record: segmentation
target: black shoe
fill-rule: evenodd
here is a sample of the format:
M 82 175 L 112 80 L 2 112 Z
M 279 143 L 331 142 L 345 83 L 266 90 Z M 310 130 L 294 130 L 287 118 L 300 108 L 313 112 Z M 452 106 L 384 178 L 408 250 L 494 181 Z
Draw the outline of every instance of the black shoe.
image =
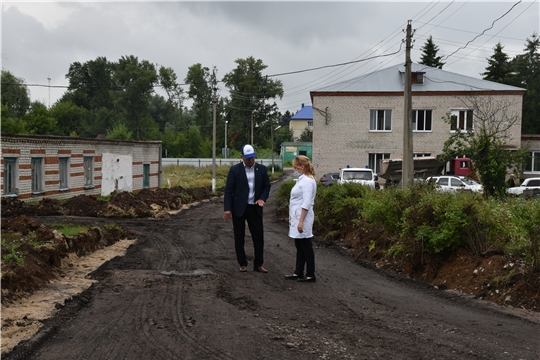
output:
M 316 278 L 314 277 L 302 277 L 297 279 L 298 282 L 316 282 Z
M 287 274 L 289 275 L 285 275 L 285 279 L 290 280 L 296 280 L 300 277 L 298 275 L 294 274 Z

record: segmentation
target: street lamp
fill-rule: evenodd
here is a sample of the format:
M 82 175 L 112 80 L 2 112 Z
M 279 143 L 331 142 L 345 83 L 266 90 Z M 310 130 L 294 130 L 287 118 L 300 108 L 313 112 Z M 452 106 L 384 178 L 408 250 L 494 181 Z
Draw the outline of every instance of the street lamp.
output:
M 225 133 L 224 140 L 225 138 L 224 145 L 224 157 L 226 160 L 227 156 L 227 127 L 228 121 L 225 121 Z

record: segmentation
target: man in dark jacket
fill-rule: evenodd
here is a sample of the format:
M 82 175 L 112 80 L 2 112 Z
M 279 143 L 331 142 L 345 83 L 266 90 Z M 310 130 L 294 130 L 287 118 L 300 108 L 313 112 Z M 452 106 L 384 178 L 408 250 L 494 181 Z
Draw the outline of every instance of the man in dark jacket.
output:
M 223 218 L 226 222 L 232 217 L 235 241 L 235 248 L 238 264 L 239 262 L 241 272 L 247 271 L 247 261 L 244 247 L 245 241 L 245 223 L 247 222 L 253 241 L 255 255 L 253 263 L 254 271 L 265 273 L 268 271 L 262 266 L 264 261 L 263 256 L 264 245 L 263 212 L 263 207 L 269 195 L 270 189 L 270 182 L 266 166 L 255 163 L 256 154 L 252 145 L 247 144 L 242 147 L 241 154 L 242 162 L 231 167 L 228 174 L 224 196 L 224 211 Z

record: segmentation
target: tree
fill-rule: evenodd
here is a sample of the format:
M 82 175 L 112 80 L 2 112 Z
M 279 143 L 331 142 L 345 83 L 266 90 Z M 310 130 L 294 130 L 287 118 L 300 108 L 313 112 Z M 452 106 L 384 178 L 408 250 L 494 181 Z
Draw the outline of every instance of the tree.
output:
M 70 101 L 58 102 L 50 109 L 50 115 L 57 121 L 57 129 L 56 133 L 59 135 L 66 136 L 73 132 L 81 135 L 85 133 L 85 127 L 87 123 L 88 110 L 82 107 L 76 105 Z
M 11 133 L 15 134 L 20 133 L 24 133 L 24 121 L 21 119 L 13 118 L 8 116 L 9 112 L 8 104 L 1 104 L 1 127 L 2 133 Z
M 1 104 L 7 106 L 7 111 L 1 115 L 16 119 L 20 119 L 27 113 L 30 108 L 31 102 L 28 89 L 23 78 L 18 78 L 8 71 L 2 70 L 1 73 Z
M 166 68 L 162 66 L 159 70 L 159 82 L 166 93 L 168 97 L 167 103 L 169 104 L 170 110 L 163 107 L 163 111 L 166 113 L 165 117 L 169 117 L 169 113 L 171 116 L 168 122 L 158 122 L 160 125 L 160 131 L 164 131 L 164 126 L 170 121 L 177 132 L 179 128 L 185 128 L 182 117 L 183 103 L 185 99 L 184 91 L 177 82 L 177 76 L 172 68 Z M 154 118 L 161 116 L 154 112 Z
M 509 58 L 507 54 L 502 51 L 504 47 L 499 41 L 494 48 L 494 53 L 488 60 L 488 65 L 485 72 L 481 74 L 484 80 L 487 80 L 500 83 L 506 83 L 509 81 L 508 77 L 511 71 L 510 66 Z
M 195 114 L 195 122 L 196 124 L 205 138 L 212 138 L 212 107 L 213 93 L 212 86 L 216 84 L 216 68 L 211 74 L 209 68 L 201 66 L 200 62 L 189 67 L 185 80 L 189 85 L 188 97 L 193 100 L 193 104 L 192 109 Z
M 540 39 L 536 33 L 533 33 L 530 40 L 528 37 L 525 49 L 526 53 L 517 55 L 511 62 L 513 72 L 512 77 L 512 85 L 526 88 L 527 90 L 523 98 L 523 110 L 522 133 L 529 134 L 540 134 L 540 121 L 537 120 L 540 118 Z
M 470 157 L 478 174 L 486 196 L 503 196 L 505 192 L 505 179 L 508 169 L 515 173 L 521 173 L 521 167 L 524 163 L 525 152 L 521 149 L 514 151 L 507 150 L 507 142 L 510 138 L 510 129 L 518 124 L 520 119 L 520 114 L 511 111 L 513 103 L 496 97 L 481 97 L 472 96 L 462 100 L 464 107 L 473 110 L 474 118 L 474 128 L 464 131 L 456 130 L 444 144 L 442 161 L 447 161 L 455 157 L 465 155 Z M 448 115 L 447 122 L 452 121 Z
M 421 49 L 422 53 L 419 63 L 425 65 L 436 68 L 442 69 L 445 63 L 441 61 L 443 56 L 436 56 L 439 49 L 433 42 L 432 36 L 430 36 L 424 45 Z
M 114 109 L 112 101 L 109 92 L 114 88 L 113 78 L 114 68 L 114 64 L 110 62 L 104 57 L 99 57 L 94 60 L 88 61 L 82 64 L 79 62 L 75 62 L 70 65 L 66 78 L 69 80 L 69 86 L 67 91 L 60 100 L 60 102 L 71 101 L 76 105 L 90 110 L 100 108 Z
M 107 139 L 124 140 L 131 140 L 132 138 L 133 132 L 128 129 L 124 124 L 120 123 L 109 129 L 108 129 L 106 134 L 107 138 Z
M 24 127 L 25 133 L 31 134 L 50 135 L 60 135 L 57 128 L 57 122 L 51 115 L 45 104 L 38 102 L 32 102 L 30 111 L 24 116 Z
M 299 141 L 306 142 L 312 142 L 313 140 L 313 131 L 308 127 L 306 127 L 301 134 L 299 138 Z
M 135 139 L 139 140 L 146 136 L 141 133 L 147 130 L 142 125 L 142 120 L 148 113 L 148 104 L 154 92 L 154 87 L 158 81 L 158 76 L 154 65 L 145 60 L 139 61 L 137 57 L 132 56 L 122 56 L 114 66 L 114 74 L 113 78 L 117 88 L 117 90 L 112 91 L 113 104 L 122 108 L 125 113 L 125 122 L 135 135 Z
M 237 142 L 241 144 L 251 142 L 252 136 L 256 145 L 261 138 L 266 138 L 270 137 L 270 133 L 265 133 L 256 138 L 252 135 L 252 129 L 267 122 L 270 117 L 277 113 L 277 106 L 275 102 L 271 104 L 266 101 L 279 97 L 281 99 L 283 95 L 283 86 L 281 81 L 270 79 L 261 72 L 267 68 L 263 62 L 252 57 L 235 60 L 237 67 L 223 77 L 223 81 L 231 94 L 229 99 L 225 101 L 225 115 L 229 125 L 231 134 L 230 139 L 231 148 L 238 148 L 242 145 L 236 145 Z

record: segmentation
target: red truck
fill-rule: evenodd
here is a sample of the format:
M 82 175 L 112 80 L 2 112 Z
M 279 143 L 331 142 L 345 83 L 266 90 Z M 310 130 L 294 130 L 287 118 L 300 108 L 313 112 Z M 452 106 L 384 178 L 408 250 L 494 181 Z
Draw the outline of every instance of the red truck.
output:
M 474 170 L 474 167 L 470 158 L 464 157 L 456 158 L 450 160 L 450 169 L 446 174 L 451 174 L 457 176 L 465 176 L 473 178 L 473 179 L 477 177 Z

